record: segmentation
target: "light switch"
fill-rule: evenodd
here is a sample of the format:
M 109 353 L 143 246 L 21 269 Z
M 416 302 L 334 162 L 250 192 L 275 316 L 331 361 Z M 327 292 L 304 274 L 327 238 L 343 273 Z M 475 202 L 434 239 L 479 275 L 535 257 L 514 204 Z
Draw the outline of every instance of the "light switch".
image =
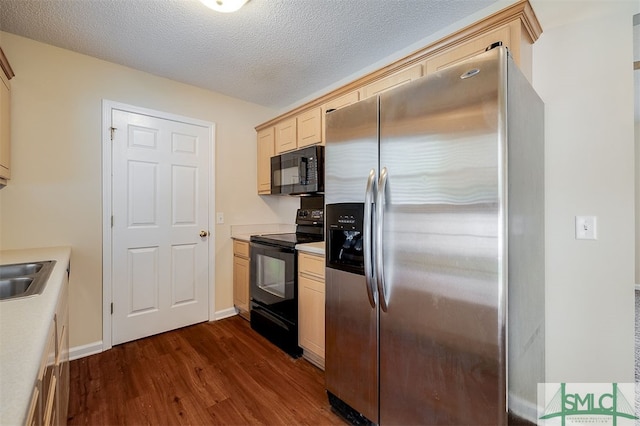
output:
M 224 224 L 224 213 L 222 212 L 217 212 L 216 215 L 216 223 L 219 224 Z
M 597 240 L 597 216 L 576 216 L 575 221 L 575 239 L 580 239 Z

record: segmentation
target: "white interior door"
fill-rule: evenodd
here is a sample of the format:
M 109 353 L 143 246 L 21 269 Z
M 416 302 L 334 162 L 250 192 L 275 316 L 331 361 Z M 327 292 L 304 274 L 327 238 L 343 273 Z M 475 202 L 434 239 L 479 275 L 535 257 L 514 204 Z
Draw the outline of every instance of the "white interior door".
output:
M 112 298 L 113 302 L 112 325 L 112 343 L 117 344 L 207 320 L 209 316 L 208 271 L 209 164 L 210 136 L 209 128 L 132 112 L 112 109 L 113 140 L 112 145 Z

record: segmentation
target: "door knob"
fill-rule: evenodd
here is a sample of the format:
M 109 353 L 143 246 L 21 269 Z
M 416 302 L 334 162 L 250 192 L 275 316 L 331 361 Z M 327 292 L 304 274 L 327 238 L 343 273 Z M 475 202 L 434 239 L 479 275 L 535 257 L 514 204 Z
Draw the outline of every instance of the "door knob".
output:
M 203 238 L 207 237 L 209 235 L 208 231 L 202 230 L 201 230 L 199 234 L 200 237 Z

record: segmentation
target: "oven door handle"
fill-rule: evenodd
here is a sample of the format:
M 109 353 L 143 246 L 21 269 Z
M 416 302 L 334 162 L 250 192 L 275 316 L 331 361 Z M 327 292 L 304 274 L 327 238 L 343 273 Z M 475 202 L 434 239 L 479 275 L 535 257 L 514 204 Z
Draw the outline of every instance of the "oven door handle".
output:
M 374 195 L 376 191 L 376 173 L 374 169 L 371 169 L 368 177 L 365 195 L 363 219 L 363 242 L 364 270 L 367 294 L 371 307 L 375 309 L 377 302 L 376 281 L 373 254 L 373 240 L 372 238 L 374 226 L 373 210 L 374 200 Z

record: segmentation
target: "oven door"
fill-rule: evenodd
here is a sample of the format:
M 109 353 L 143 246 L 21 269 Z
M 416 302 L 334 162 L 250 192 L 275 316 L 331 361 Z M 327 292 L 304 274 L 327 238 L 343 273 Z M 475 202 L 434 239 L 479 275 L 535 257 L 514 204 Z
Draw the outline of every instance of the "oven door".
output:
M 296 277 L 297 271 L 296 258 L 294 249 L 251 242 L 250 289 L 251 302 L 256 303 L 282 318 L 297 323 L 297 294 Z

